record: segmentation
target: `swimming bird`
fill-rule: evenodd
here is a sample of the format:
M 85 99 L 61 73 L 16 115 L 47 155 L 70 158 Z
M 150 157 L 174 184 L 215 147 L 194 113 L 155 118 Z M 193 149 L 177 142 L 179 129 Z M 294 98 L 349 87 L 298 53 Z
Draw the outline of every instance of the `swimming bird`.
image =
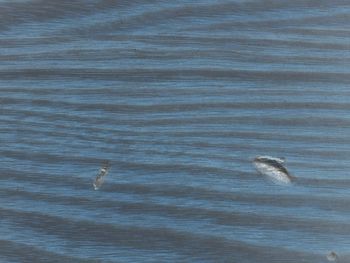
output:
M 104 181 L 104 177 L 107 175 L 110 168 L 110 165 L 108 161 L 100 168 L 99 174 L 96 177 L 93 183 L 94 190 L 98 190 L 102 185 Z
M 258 172 L 269 177 L 272 181 L 278 184 L 289 184 L 291 183 L 293 178 L 292 177 L 287 170 L 283 165 L 285 161 L 283 158 L 277 158 L 269 156 L 257 156 L 253 161 L 253 163 Z
M 338 258 L 338 255 L 333 251 L 331 251 L 328 255 L 327 253 L 327 257 L 328 261 L 335 262 L 337 262 Z

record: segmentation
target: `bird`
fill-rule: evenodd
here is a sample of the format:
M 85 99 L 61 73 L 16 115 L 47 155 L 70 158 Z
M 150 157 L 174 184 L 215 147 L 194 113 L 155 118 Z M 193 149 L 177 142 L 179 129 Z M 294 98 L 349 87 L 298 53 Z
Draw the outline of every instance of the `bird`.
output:
M 99 173 L 96 177 L 93 183 L 94 190 L 98 190 L 102 185 L 104 181 L 104 177 L 108 174 L 110 168 L 110 164 L 107 160 L 102 166 L 100 169 Z
M 284 166 L 285 160 L 284 158 L 279 158 L 268 156 L 258 156 L 254 158 L 253 163 L 257 171 L 262 174 L 265 175 L 273 181 L 274 183 L 279 184 L 284 184 L 282 185 L 290 184 L 293 180 L 293 178 Z

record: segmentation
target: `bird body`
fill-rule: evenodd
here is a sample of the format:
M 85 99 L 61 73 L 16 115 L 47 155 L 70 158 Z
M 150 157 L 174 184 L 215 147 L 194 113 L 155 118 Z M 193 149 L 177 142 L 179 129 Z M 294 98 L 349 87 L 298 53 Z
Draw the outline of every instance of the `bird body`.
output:
M 105 176 L 108 174 L 109 168 L 110 167 L 108 162 L 103 166 L 102 166 L 100 170 L 98 175 L 96 177 L 93 183 L 94 190 L 98 190 L 102 185 L 104 181 Z
M 290 184 L 292 181 L 292 177 L 284 166 L 283 163 L 284 165 L 285 160 L 281 158 L 277 158 L 268 156 L 259 156 L 254 159 L 253 163 L 258 172 L 269 177 L 272 181 L 278 184 Z

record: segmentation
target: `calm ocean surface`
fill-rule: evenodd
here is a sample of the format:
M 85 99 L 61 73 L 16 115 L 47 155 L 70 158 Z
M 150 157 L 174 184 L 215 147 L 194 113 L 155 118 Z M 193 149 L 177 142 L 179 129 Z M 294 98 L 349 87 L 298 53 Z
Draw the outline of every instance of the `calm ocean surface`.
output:
M 0 262 L 237 262 L 242 263 L 327 262 L 326 255 L 333 250 L 339 255 L 339 262 L 350 262 L 350 1 L 324 0 L 182 1 L 131 1 L 93 0 L 69 1 L 28 0 L 24 1 L 0 1 Z M 258 155 L 268 155 L 287 158 L 286 167 L 297 180 L 290 186 L 275 185 L 256 173 L 251 160 Z M 92 182 L 105 159 L 110 161 L 111 169 L 102 188 L 94 192 Z

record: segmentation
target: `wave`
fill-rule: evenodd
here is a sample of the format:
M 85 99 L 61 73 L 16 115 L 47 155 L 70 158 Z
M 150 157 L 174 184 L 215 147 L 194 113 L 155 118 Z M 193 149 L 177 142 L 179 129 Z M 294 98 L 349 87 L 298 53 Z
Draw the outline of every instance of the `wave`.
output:
M 251 245 L 236 241 L 227 240 L 213 236 L 191 234 L 162 228 L 127 227 L 115 225 L 103 224 L 84 220 L 78 221 L 68 219 L 35 212 L 27 212 L 5 209 L 0 209 L 1 215 L 11 220 L 16 224 L 22 224 L 29 228 L 46 234 L 53 235 L 71 240 L 80 241 L 89 240 L 98 244 L 110 245 L 134 248 L 148 250 L 165 250 L 174 249 L 182 254 L 207 260 L 216 258 L 217 253 L 221 254 L 223 259 L 244 259 L 250 262 L 262 258 L 273 260 L 279 260 L 279 262 L 295 262 L 295 258 L 302 260 L 308 259 L 308 262 L 316 262 L 316 260 L 320 260 L 321 256 L 316 254 L 294 251 L 278 248 Z

